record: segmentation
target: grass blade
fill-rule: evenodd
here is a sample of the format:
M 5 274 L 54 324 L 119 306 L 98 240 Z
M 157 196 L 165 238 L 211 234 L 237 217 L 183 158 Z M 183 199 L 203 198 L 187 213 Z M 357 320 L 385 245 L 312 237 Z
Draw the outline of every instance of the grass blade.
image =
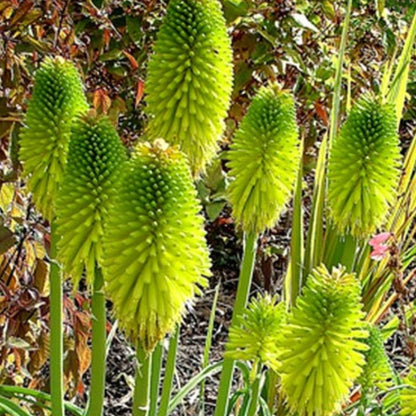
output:
M 285 286 L 286 300 L 290 306 L 294 306 L 298 295 L 302 286 L 304 255 L 303 219 L 302 196 L 303 168 L 303 162 L 301 157 L 300 160 L 297 181 L 296 181 L 294 197 L 293 209 L 292 230 L 291 241 L 290 264 L 286 275 Z M 303 143 L 301 143 L 300 150 L 300 154 L 303 155 Z
M 339 119 L 340 102 L 341 94 L 342 74 L 345 51 L 347 36 L 349 25 L 352 6 L 352 0 L 348 0 L 347 6 L 347 10 L 343 25 L 340 48 L 337 63 L 335 78 L 334 92 L 334 96 L 332 104 L 330 126 L 329 136 L 329 140 L 330 146 L 335 138 L 337 132 Z
M 305 276 L 309 275 L 312 269 L 320 264 L 322 260 L 322 251 L 324 239 L 324 223 L 325 201 L 325 193 L 326 181 L 325 170 L 327 155 L 328 139 L 325 135 L 320 147 L 315 175 L 314 184 L 312 203 L 310 224 L 309 225 L 305 250 L 305 265 L 304 272 Z
M 195 388 L 204 380 L 208 377 L 217 374 L 221 369 L 223 364 L 223 360 L 207 367 L 202 371 L 195 376 L 185 385 L 179 390 L 169 403 L 168 410 L 168 414 L 171 414 L 174 410 L 189 393 Z
M 388 96 L 388 101 L 395 105 L 398 123 L 400 122 L 405 100 L 410 65 L 416 34 L 416 13 L 415 13 L 401 54 L 399 60 Z
M 209 353 L 211 348 L 212 342 L 213 328 L 214 330 L 215 314 L 219 295 L 219 291 L 221 283 L 220 280 L 216 287 L 212 306 L 210 316 L 207 334 L 206 341 L 204 349 L 202 366 L 202 370 L 208 366 L 209 362 Z M 204 415 L 205 413 L 205 403 L 204 399 L 205 393 L 205 378 L 201 382 L 200 394 L 201 410 L 201 414 Z

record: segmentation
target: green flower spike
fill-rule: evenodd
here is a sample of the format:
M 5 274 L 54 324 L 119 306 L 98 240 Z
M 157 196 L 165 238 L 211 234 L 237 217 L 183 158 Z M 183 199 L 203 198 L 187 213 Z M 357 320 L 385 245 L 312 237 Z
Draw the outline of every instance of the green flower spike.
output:
M 195 176 L 204 170 L 206 165 L 213 157 L 217 149 L 217 143 L 224 131 L 224 121 L 229 106 L 232 87 L 232 52 L 219 0 L 171 0 L 168 5 L 167 12 L 157 37 L 152 58 L 149 63 L 147 80 L 146 84 L 148 111 L 150 118 L 148 134 L 151 139 L 162 137 L 171 144 L 177 144 L 188 157 L 192 172 Z
M 291 193 L 296 178 L 300 155 L 298 143 L 298 132 L 296 123 L 294 101 L 292 95 L 274 84 L 270 86 L 262 88 L 254 99 L 236 134 L 228 154 L 229 158 L 230 176 L 235 178 L 229 188 L 229 199 L 233 207 L 233 215 L 244 231 L 259 233 L 273 226 L 278 219 Z
M 400 391 L 400 395 L 401 409 L 400 416 L 416 416 L 416 370 L 414 367 L 409 374 L 404 380 L 404 383 L 409 386 L 401 390 Z
M 76 288 L 85 267 L 88 284 L 93 284 L 95 264 L 101 264 L 102 258 L 102 249 L 103 225 L 108 216 L 108 210 L 115 191 L 115 185 L 118 179 L 121 168 L 127 158 L 125 149 L 115 129 L 107 117 L 103 116 L 97 116 L 93 112 L 78 119 L 73 125 L 68 154 L 68 160 L 61 189 L 58 194 L 56 206 L 57 220 L 57 231 L 60 238 L 58 246 L 58 257 L 62 263 L 65 271 L 72 275 Z
M 399 176 L 400 158 L 399 142 L 396 125 L 396 116 L 394 106 L 372 96 L 368 95 L 361 97 L 352 109 L 337 138 L 333 145 L 329 160 L 328 177 L 329 181 L 328 192 L 328 201 L 331 217 L 335 225 L 341 233 L 349 233 L 356 238 L 362 238 L 373 234 L 386 218 L 389 208 L 395 199 Z
M 361 385 L 364 392 L 377 388 L 383 390 L 387 389 L 391 383 L 389 381 L 392 377 L 392 371 L 389 360 L 385 351 L 383 339 L 380 331 L 376 326 L 368 324 L 367 328 L 369 331 L 369 336 L 365 341 L 369 348 L 364 354 L 366 362 L 361 375 L 357 381 Z
M 33 199 L 38 209 L 47 219 L 52 220 L 54 202 L 57 191 L 62 181 L 72 122 L 76 115 L 87 110 L 88 106 L 83 92 L 83 88 L 80 77 L 74 65 L 70 62 L 60 57 L 54 59 L 46 58 L 36 73 L 33 94 L 28 103 L 25 125 L 20 137 L 20 158 L 23 163 L 24 170 L 23 175 L 28 177 L 27 186 L 33 195 Z
M 280 328 L 285 315 L 284 306 L 283 302 L 276 306 L 276 298 L 268 295 L 263 297 L 259 296 L 251 301 L 243 315 L 238 318 L 236 324 L 230 328 L 229 338 L 224 356 L 235 360 L 242 360 L 255 362 L 261 362 L 276 371 L 278 364 L 276 358 L 278 354 L 277 337 L 280 331 Z
M 286 396 L 288 405 L 291 411 L 299 416 L 329 416 L 341 411 L 341 407 L 348 398 L 348 392 L 359 375 L 365 362 L 362 352 L 367 349 L 366 344 L 359 340 L 367 337 L 360 300 L 360 286 L 354 275 L 346 273 L 344 268 L 333 269 L 331 275 L 324 266 L 320 266 L 309 276 L 303 291 L 303 295 L 298 298 L 296 305 L 288 316 L 287 323 L 282 325 L 278 344 L 282 390 Z
M 174 147 L 170 147 L 161 139 L 157 139 L 152 145 L 148 143 L 140 144 L 134 158 L 127 164 L 109 220 L 104 245 L 105 259 L 104 272 L 108 293 L 113 302 L 115 314 L 126 333 L 134 340 L 139 339 L 146 350 L 151 351 L 158 342 L 179 323 L 185 308 L 185 303 L 201 292 L 198 285 L 204 286 L 208 283 L 204 276 L 210 276 L 210 263 L 203 225 L 203 218 L 199 213 L 201 208 L 197 200 L 195 190 L 185 156 Z

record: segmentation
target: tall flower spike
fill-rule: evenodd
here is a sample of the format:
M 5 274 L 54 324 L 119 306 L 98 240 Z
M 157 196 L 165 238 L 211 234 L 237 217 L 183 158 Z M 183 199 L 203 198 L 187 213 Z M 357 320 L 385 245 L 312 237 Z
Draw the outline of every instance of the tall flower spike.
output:
M 400 391 L 400 397 L 401 409 L 400 416 L 416 416 L 416 368 L 413 368 L 407 377 L 402 381 L 409 386 Z
M 298 297 L 296 305 L 287 317 L 287 323 L 283 324 L 278 343 L 282 391 L 286 396 L 290 410 L 300 416 L 329 416 L 341 411 L 341 407 L 347 399 L 349 390 L 360 373 L 365 361 L 362 352 L 368 347 L 359 339 L 367 337 L 360 300 L 360 286 L 354 275 L 346 273 L 344 268 L 334 269 L 331 275 L 324 266 L 319 266 L 308 278 L 302 296 Z
M 140 144 L 134 159 L 129 162 L 122 177 L 115 202 L 111 212 L 104 243 L 105 259 L 104 276 L 107 286 L 108 293 L 113 302 L 115 314 L 126 333 L 134 340 L 139 339 L 146 350 L 151 351 L 158 342 L 180 321 L 187 301 L 200 292 L 198 285 L 204 286 L 208 283 L 204 276 L 210 275 L 210 264 L 209 255 L 204 236 L 203 219 L 199 213 L 201 208 L 196 197 L 196 193 L 185 157 L 176 147 L 170 147 L 161 139 L 157 139 L 152 145 L 148 143 Z
M 230 175 L 235 178 L 229 188 L 229 199 L 233 207 L 233 216 L 244 231 L 259 233 L 273 226 L 278 219 L 291 193 L 296 177 L 299 161 L 298 133 L 295 115 L 294 101 L 292 95 L 274 84 L 268 87 L 263 87 L 254 99 L 236 134 L 228 155 L 229 159 Z
M 230 328 L 229 338 L 224 356 L 235 360 L 243 360 L 255 362 L 260 362 L 268 366 L 274 370 L 278 368 L 277 358 L 278 352 L 277 339 L 285 314 L 283 302 L 276 306 L 276 298 L 266 295 L 262 297 L 259 296 L 251 301 L 243 315 L 237 318 L 237 323 Z
M 383 390 L 387 388 L 390 384 L 389 379 L 392 379 L 392 369 L 387 355 L 384 348 L 383 339 L 379 329 L 375 326 L 370 324 L 367 327 L 369 331 L 369 336 L 365 341 L 369 348 L 364 354 L 365 358 L 365 365 L 362 373 L 358 380 L 358 382 L 361 386 L 364 392 L 370 391 L 376 388 Z
M 93 284 L 94 270 L 96 264 L 101 264 L 102 254 L 103 225 L 108 216 L 108 210 L 115 193 L 115 188 L 122 166 L 127 159 L 125 149 L 115 129 L 107 117 L 103 116 L 96 116 L 93 112 L 78 119 L 73 125 L 68 154 L 68 160 L 61 189 L 58 194 L 56 206 L 57 222 L 57 233 L 60 238 L 58 246 L 58 257 L 61 261 L 66 272 L 72 275 L 76 287 L 85 267 L 88 284 Z
M 27 183 L 28 189 L 32 192 L 34 201 L 38 209 L 48 219 L 52 221 L 54 201 L 58 189 L 62 181 L 70 133 L 71 124 L 76 115 L 87 110 L 88 106 L 83 92 L 83 88 L 80 77 L 74 65 L 70 62 L 59 57 L 54 59 L 46 58 L 36 73 L 33 95 L 29 100 L 25 122 L 25 126 L 20 137 L 20 158 L 23 163 L 24 170 L 23 174 L 28 178 Z
M 399 142 L 396 125 L 396 116 L 394 106 L 369 95 L 360 98 L 352 109 L 337 138 L 333 145 L 329 160 L 328 183 L 328 201 L 331 217 L 335 225 L 342 234 L 348 232 L 353 236 L 359 238 L 368 236 L 375 232 L 385 219 L 389 208 L 395 199 L 399 176 L 400 156 Z
M 166 16 L 159 31 L 154 48 L 154 53 L 149 63 L 146 87 L 149 119 L 148 134 L 151 139 L 162 137 L 171 144 L 177 144 L 188 157 L 192 172 L 195 176 L 202 171 L 217 151 L 217 141 L 221 138 L 224 128 L 224 120 L 229 106 L 232 87 L 232 52 L 219 0 L 170 0 Z

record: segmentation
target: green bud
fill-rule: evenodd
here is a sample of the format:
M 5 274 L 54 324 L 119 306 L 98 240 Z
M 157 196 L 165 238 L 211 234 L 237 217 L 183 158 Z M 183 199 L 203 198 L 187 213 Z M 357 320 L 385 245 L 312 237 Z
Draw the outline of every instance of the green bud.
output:
M 355 237 L 361 238 L 371 235 L 383 223 L 390 207 L 395 200 L 400 171 L 400 153 L 399 142 L 396 125 L 396 115 L 394 106 L 388 103 L 384 103 L 379 99 L 369 95 L 360 98 L 350 113 L 331 149 L 328 171 L 328 202 L 330 209 L 330 216 L 341 234 L 348 233 Z
M 259 296 L 251 301 L 246 310 L 242 315 L 238 317 L 236 323 L 230 329 L 229 338 L 224 356 L 236 360 L 244 360 L 254 362 L 260 362 L 275 370 L 278 368 L 277 358 L 278 352 L 277 338 L 285 315 L 284 307 L 284 303 L 276 304 L 276 298 L 268 295 L 262 297 Z
M 171 0 L 168 5 L 167 12 L 158 34 L 154 49 L 154 54 L 149 62 L 146 86 L 149 119 L 148 136 L 153 139 L 161 137 L 171 144 L 177 144 L 188 157 L 192 172 L 195 176 L 205 169 L 205 165 L 211 160 L 217 149 L 217 143 L 224 130 L 224 120 L 229 106 L 232 87 L 232 52 L 219 0 Z
M 97 117 L 92 113 L 76 120 L 72 127 L 72 133 L 69 145 L 67 164 L 62 185 L 58 195 L 56 204 L 57 226 L 57 233 L 60 239 L 58 245 L 58 257 L 67 273 L 71 274 L 76 288 L 85 268 L 88 283 L 93 284 L 95 264 L 101 264 L 103 256 L 102 251 L 103 226 L 108 216 L 108 212 L 112 199 L 115 194 L 115 186 L 119 177 L 119 173 L 127 158 L 125 149 L 115 129 L 107 117 L 103 116 Z
M 83 91 L 83 87 L 78 72 L 72 63 L 60 57 L 54 59 L 46 58 L 36 73 L 35 82 L 33 93 L 28 103 L 27 113 L 25 119 L 25 125 L 20 136 L 20 156 L 24 169 L 23 173 L 27 178 L 28 189 L 32 192 L 34 201 L 38 209 L 47 219 L 52 220 L 56 193 L 62 181 L 72 121 L 76 115 L 87 110 L 88 106 Z
M 228 154 L 230 171 L 230 176 L 235 178 L 229 187 L 229 199 L 233 207 L 233 215 L 237 223 L 247 232 L 261 233 L 266 229 L 274 226 L 290 196 L 296 178 L 300 154 L 293 96 L 286 91 L 281 91 L 278 85 L 274 84 L 268 87 L 263 87 L 253 100 L 236 134 Z
M 359 283 L 353 274 L 345 273 L 345 268 L 333 269 L 332 274 L 323 266 L 319 266 L 308 278 L 302 294 L 297 300 L 296 305 L 289 314 L 287 320 L 282 326 L 278 342 L 281 380 L 282 389 L 292 412 L 296 412 L 300 416 L 329 416 L 341 411 L 342 406 L 348 399 L 349 390 L 360 373 L 365 361 L 362 352 L 368 348 L 362 340 L 368 336 L 363 319 L 361 308 Z
M 392 379 L 392 369 L 388 358 L 384 348 L 383 338 L 379 329 L 373 325 L 368 325 L 367 328 L 369 331 L 369 336 L 365 341 L 369 348 L 364 354 L 365 358 L 365 365 L 362 373 L 358 381 L 362 388 L 364 393 L 377 388 L 381 390 L 384 390 L 388 388 L 390 384 L 389 379 Z
M 148 143 L 140 144 L 136 155 L 127 165 L 121 179 L 117 197 L 111 209 L 104 242 L 105 259 L 103 268 L 108 294 L 113 302 L 114 312 L 126 334 L 134 340 L 139 339 L 146 350 L 151 351 L 158 342 L 179 323 L 185 310 L 185 303 L 201 292 L 199 287 L 207 284 L 205 277 L 210 275 L 210 263 L 203 225 L 203 218 L 200 214 L 200 207 L 185 156 L 174 147 L 169 147 L 163 140 L 157 139 L 152 146 Z

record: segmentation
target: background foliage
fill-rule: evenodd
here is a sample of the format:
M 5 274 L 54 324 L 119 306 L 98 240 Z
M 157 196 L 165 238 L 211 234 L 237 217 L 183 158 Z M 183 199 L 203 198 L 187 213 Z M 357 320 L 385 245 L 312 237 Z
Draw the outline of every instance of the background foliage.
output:
M 18 134 L 35 70 L 44 56 L 58 54 L 73 60 L 79 68 L 84 78 L 90 103 L 100 112 L 107 113 L 120 132 L 124 143 L 129 147 L 143 135 L 146 122 L 144 114 L 145 70 L 154 38 L 166 8 L 166 1 L 156 0 L 131 1 L 111 0 L 79 1 L 73 0 L 1 0 L 0 5 L 0 322 L 0 383 L 21 384 L 47 389 L 48 375 L 45 366 L 48 354 L 48 286 L 46 280 L 48 264 L 45 255 L 49 247 L 47 224 L 38 216 L 23 189 L 17 157 Z M 320 141 L 327 130 L 333 87 L 335 68 L 341 33 L 340 23 L 344 14 L 344 1 L 282 0 L 269 1 L 251 0 L 222 0 L 233 44 L 235 67 L 235 83 L 223 147 L 227 148 L 230 139 L 255 91 L 268 80 L 277 80 L 286 88 L 294 90 L 297 102 L 298 120 L 304 142 L 304 164 L 308 181 L 312 176 Z M 416 8 L 413 0 L 355 0 L 346 55 L 347 71 L 343 80 L 342 115 L 351 104 L 347 96 L 356 99 L 363 90 L 379 90 L 384 65 L 402 45 L 407 26 Z M 197 185 L 210 222 L 208 228 L 216 275 L 231 280 L 239 249 L 223 195 L 228 177 L 220 158 L 212 166 L 206 178 Z M 82 395 L 84 387 L 82 376 L 90 363 L 88 318 L 90 301 L 81 293 L 72 298 L 69 286 L 65 300 L 66 375 L 71 395 Z M 277 228 L 263 237 L 256 274 L 264 278 L 258 282 L 267 288 L 280 286 L 287 254 L 287 223 L 284 218 Z M 401 128 L 401 138 L 405 144 L 413 137 L 416 114 L 416 65 L 411 66 L 408 100 Z M 231 283 L 222 290 L 235 288 Z M 225 323 L 229 314 L 225 307 Z M 304 195 L 306 203 L 310 195 Z

